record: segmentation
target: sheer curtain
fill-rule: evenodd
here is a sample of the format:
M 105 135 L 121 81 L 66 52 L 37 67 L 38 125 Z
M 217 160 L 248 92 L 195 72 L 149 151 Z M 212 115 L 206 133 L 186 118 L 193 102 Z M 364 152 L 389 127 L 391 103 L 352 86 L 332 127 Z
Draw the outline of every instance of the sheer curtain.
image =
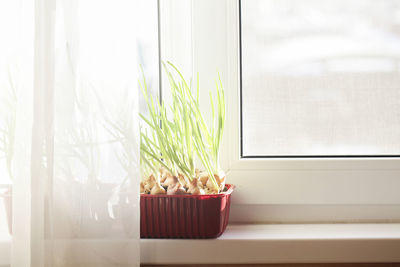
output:
M 2 126 L 6 125 L 15 113 L 15 130 L 8 135 L 15 139 L 12 158 L 10 180 L 12 184 L 12 205 L 13 229 L 10 261 L 12 266 L 139 266 L 139 167 L 138 90 L 137 27 L 136 14 L 138 1 L 120 0 L 113 1 L 101 0 L 19 0 L 2 2 L 0 9 L 2 22 L 0 28 L 6 44 L 1 48 L 0 99 L 15 106 L 1 110 Z M 1 175 L 5 177 L 5 160 L 0 165 Z

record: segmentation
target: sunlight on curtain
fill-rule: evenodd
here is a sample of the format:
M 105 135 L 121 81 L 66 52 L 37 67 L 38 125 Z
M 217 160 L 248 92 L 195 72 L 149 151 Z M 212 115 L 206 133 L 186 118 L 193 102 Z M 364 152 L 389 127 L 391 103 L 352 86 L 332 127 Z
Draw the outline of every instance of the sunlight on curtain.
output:
M 139 64 L 138 53 L 138 23 L 139 1 L 120 0 L 114 1 L 68 0 L 0 1 L 0 4 L 0 117 L 0 255 L 0 265 L 32 267 L 49 266 L 140 266 L 139 233 L 139 161 L 138 84 Z M 12 194 L 12 235 L 8 234 L 6 214 L 7 204 Z M 11 250 L 2 245 L 12 241 Z
M 139 197 L 137 185 L 139 176 L 138 141 L 138 92 L 137 87 L 138 61 L 136 57 L 135 1 L 99 1 L 57 0 L 55 27 L 54 153 L 54 175 L 51 180 L 52 184 L 49 188 L 49 211 L 46 228 L 46 237 L 50 242 L 47 247 L 47 265 L 52 266 L 130 266 L 139 263 Z
M 30 179 L 31 137 L 33 116 L 32 112 L 33 106 L 33 29 L 34 21 L 32 1 L 19 0 L 21 1 L 0 1 L 0 133 L 0 193 L 3 197 L 0 202 L 0 244 L 2 244 L 0 254 L 0 265 L 7 264 L 12 260 L 12 266 L 29 266 L 30 260 Z M 8 230 L 13 231 L 12 250 L 3 244 L 9 244 L 11 240 Z M 11 192 L 11 183 L 13 187 Z M 18 201 L 11 201 L 13 199 Z

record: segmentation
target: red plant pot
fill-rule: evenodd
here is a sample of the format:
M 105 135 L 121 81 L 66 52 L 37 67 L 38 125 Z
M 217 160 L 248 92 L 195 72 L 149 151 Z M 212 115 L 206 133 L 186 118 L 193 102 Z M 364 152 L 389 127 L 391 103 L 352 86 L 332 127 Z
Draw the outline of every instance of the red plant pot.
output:
M 221 235 L 225 230 L 228 223 L 231 195 L 235 186 L 227 184 L 227 191 L 219 194 L 207 195 L 157 195 L 141 194 L 140 203 L 140 229 L 142 238 L 215 238 Z

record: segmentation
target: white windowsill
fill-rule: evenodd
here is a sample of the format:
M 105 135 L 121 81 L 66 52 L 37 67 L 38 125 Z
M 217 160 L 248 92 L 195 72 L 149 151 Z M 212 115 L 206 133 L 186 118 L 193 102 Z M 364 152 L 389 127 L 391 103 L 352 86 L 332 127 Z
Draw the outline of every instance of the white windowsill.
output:
M 400 262 L 400 224 L 276 224 L 272 225 L 229 225 L 226 231 L 220 238 L 209 240 L 157 239 L 141 239 L 141 262 L 148 264 L 171 264 L 222 263 L 226 264 L 233 263 L 305 263 L 328 262 Z
M 337 262 L 400 262 L 400 224 L 271 224 L 267 225 L 229 225 L 224 234 L 218 239 L 193 240 L 187 239 L 141 239 L 141 262 L 147 264 L 195 264 L 222 263 L 226 264 L 233 263 L 296 263 Z M 10 248 L 11 238 L 0 237 L 0 267 L 9 263 Z

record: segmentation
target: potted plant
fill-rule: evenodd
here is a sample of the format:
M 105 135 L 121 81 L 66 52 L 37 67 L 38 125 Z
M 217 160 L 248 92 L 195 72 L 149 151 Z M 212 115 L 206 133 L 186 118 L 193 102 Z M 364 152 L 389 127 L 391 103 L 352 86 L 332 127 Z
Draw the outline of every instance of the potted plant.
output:
M 210 91 L 211 113 L 211 123 L 208 124 L 200 108 L 198 80 L 194 92 L 178 69 L 172 64 L 168 62 L 163 66 L 169 81 L 172 100 L 168 106 L 157 98 L 149 94 L 147 88 L 145 80 L 140 85 L 147 105 L 148 115 L 139 114 L 142 120 L 140 152 L 142 180 L 140 185 L 141 195 L 140 203 L 141 207 L 141 237 L 149 238 L 156 237 L 185 238 L 209 238 L 216 237 L 222 234 L 226 227 L 229 216 L 230 198 L 234 186 L 225 184 L 226 176 L 220 166 L 219 159 L 219 151 L 224 128 L 225 116 L 225 109 L 224 92 L 220 78 L 217 80 L 215 98 Z
M 0 151 L 3 155 L 5 160 L 5 164 L 8 176 L 11 182 L 13 180 L 13 176 L 12 165 L 14 157 L 15 133 L 16 119 L 16 115 L 17 97 L 15 89 L 12 82 L 10 77 L 10 85 L 4 104 L 5 110 L 4 115 L 1 119 L 0 126 Z M 7 184 L 6 190 L 2 195 L 5 208 L 9 232 L 12 235 L 12 186 Z

